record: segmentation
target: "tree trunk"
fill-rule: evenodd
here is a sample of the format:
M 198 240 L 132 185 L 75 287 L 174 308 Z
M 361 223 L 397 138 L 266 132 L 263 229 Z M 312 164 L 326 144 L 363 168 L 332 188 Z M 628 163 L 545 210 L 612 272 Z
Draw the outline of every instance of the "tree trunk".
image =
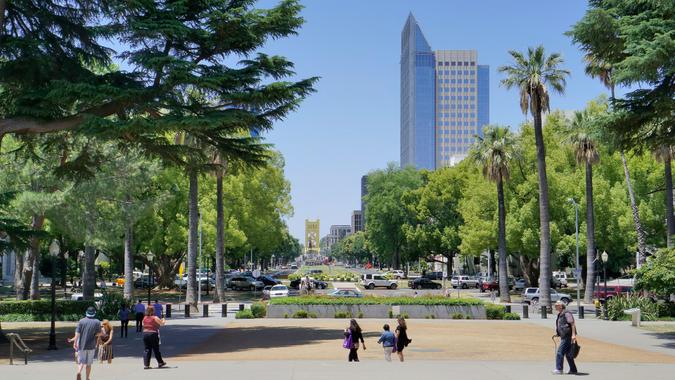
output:
M 535 139 L 537 151 L 537 164 L 539 184 L 539 203 L 540 225 L 540 276 L 539 280 L 540 296 L 540 303 L 545 306 L 550 307 L 551 303 L 550 293 L 551 287 L 551 264 L 550 231 L 549 198 L 545 154 L 542 125 L 542 112 L 541 107 L 537 105 L 535 112 L 533 113 L 534 125 Z M 538 100 L 537 104 L 541 104 Z
M 14 250 L 15 262 L 14 280 L 16 295 L 16 300 L 24 300 L 28 297 L 25 297 L 23 281 L 23 271 L 24 267 L 25 259 L 24 255 Z
M 96 283 L 95 264 L 96 251 L 94 246 L 89 245 L 85 245 L 83 262 L 82 265 L 83 267 L 82 284 L 83 300 L 94 300 Z
M 537 265 L 537 260 L 527 257 L 523 255 L 519 255 L 519 262 L 521 267 L 523 271 L 523 275 L 530 286 L 535 286 L 535 283 L 539 277 L 539 273 Z
M 395 270 L 398 270 L 400 267 L 400 249 L 401 248 L 397 247 L 394 252 L 393 261 L 393 266 Z
M 188 241 L 188 251 L 187 268 L 188 276 L 186 296 L 186 302 L 195 307 L 197 306 L 197 297 L 198 287 L 196 275 L 197 258 L 198 250 L 198 223 L 199 219 L 198 200 L 198 176 L 196 171 L 190 169 L 189 174 L 189 199 L 188 216 L 189 220 Z
M 595 271 L 594 270 L 595 253 L 594 232 L 595 234 L 594 219 L 593 188 L 592 169 L 592 164 L 586 161 L 586 244 L 586 258 L 587 260 L 586 283 L 584 295 L 584 302 L 588 303 L 592 302 L 594 290 Z
M 499 269 L 498 273 L 499 279 L 500 301 L 503 302 L 511 302 L 509 291 L 506 247 L 505 228 L 506 215 L 505 206 L 503 183 L 501 176 L 497 179 L 498 209 L 498 249 Z
M 446 257 L 447 262 L 446 263 L 447 277 L 450 278 L 452 277 L 453 271 L 453 256 L 455 256 L 451 253 L 449 253 Z
M 221 302 L 225 300 L 224 292 L 225 288 L 224 279 L 224 218 L 223 195 L 223 173 L 219 172 L 216 176 L 217 193 L 216 206 L 217 215 L 216 236 L 216 255 L 215 259 L 216 263 L 216 286 L 214 298 L 214 302 Z
M 671 157 L 668 153 L 664 159 L 665 179 L 666 196 L 665 197 L 666 221 L 667 243 L 668 248 L 673 248 L 673 240 L 675 233 L 675 223 L 673 211 L 673 189 L 672 176 Z
M 40 272 L 39 268 L 41 259 L 39 250 L 39 246 L 34 244 L 31 238 L 31 250 L 33 250 L 33 265 L 32 276 L 30 286 L 30 300 L 40 300 L 40 287 L 39 289 Z
M 636 265 L 639 269 L 646 259 L 646 247 L 645 238 L 639 215 L 638 208 L 635 199 L 635 195 L 632 186 L 626 158 L 622 149 L 620 153 L 624 170 L 626 183 L 628 190 L 636 233 L 638 244 L 638 249 L 639 257 Z
M 27 300 L 31 294 L 30 291 L 32 286 L 33 277 L 36 266 L 37 255 L 39 255 L 39 239 L 36 237 L 32 237 L 30 241 L 30 246 L 26 253 L 23 264 L 21 279 L 21 286 L 17 290 L 17 300 Z M 38 215 L 33 215 L 31 225 L 32 229 L 36 230 L 40 230 L 44 223 L 44 216 Z M 39 273 L 35 275 L 39 277 Z
M 133 241 L 133 226 L 131 221 L 127 221 L 124 238 L 124 286 L 123 295 L 126 300 L 132 301 L 133 299 L 134 282 L 133 275 L 134 264 Z

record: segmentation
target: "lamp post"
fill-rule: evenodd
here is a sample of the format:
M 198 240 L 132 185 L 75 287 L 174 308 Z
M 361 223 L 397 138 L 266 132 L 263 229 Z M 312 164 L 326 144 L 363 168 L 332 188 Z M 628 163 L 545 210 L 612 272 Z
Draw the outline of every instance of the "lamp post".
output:
M 271 256 L 272 265 L 272 269 L 276 268 L 275 267 L 275 256 L 273 253 Z M 330 265 L 329 267 L 329 272 L 330 270 Z
M 56 259 L 60 252 L 60 248 L 57 240 L 53 240 L 49 247 L 49 253 L 51 257 L 52 261 L 52 270 L 51 293 L 51 324 L 49 338 L 49 343 L 48 350 L 57 350 L 56 344 L 55 321 L 56 316 L 55 291 Z
M 579 263 L 579 224 L 578 211 L 579 207 L 573 198 L 568 198 L 568 201 L 574 205 L 575 209 L 575 226 L 576 248 L 576 268 L 575 273 L 577 293 L 577 310 L 579 313 L 580 307 L 580 285 L 581 275 Z
M 150 251 L 147 256 L 148 260 L 148 280 L 147 284 L 148 290 L 148 305 L 151 305 L 151 292 L 153 284 L 154 280 L 153 282 L 152 268 L 151 264 L 154 257 L 154 254 Z
M 64 256 L 64 264 L 65 272 L 63 276 L 63 283 L 64 299 L 68 298 L 67 297 L 67 293 L 66 295 L 67 289 L 67 281 L 68 267 L 68 263 L 69 253 L 65 252 L 63 258 Z
M 603 251 L 602 255 L 601 253 L 601 258 L 603 263 L 603 267 L 604 287 L 604 319 L 606 320 L 608 319 L 607 310 L 607 282 L 606 267 L 608 260 L 608 256 L 609 256 L 606 251 Z

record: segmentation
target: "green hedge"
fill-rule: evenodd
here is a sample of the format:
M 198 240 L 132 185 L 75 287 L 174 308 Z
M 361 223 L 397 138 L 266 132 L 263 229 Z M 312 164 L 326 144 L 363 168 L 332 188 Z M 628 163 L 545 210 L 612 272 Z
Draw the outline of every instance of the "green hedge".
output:
M 12 314 L 39 315 L 48 315 L 47 321 L 51 316 L 51 300 L 40 300 L 34 301 L 6 301 L 0 302 L 0 316 Z M 82 319 L 87 308 L 94 305 L 94 301 L 76 301 L 56 300 L 56 315 L 78 315 Z
M 462 306 L 474 306 L 483 304 L 481 300 L 470 298 L 449 298 L 441 296 L 405 297 L 378 297 L 344 298 L 325 296 L 302 296 L 298 297 L 275 298 L 269 301 L 271 305 L 439 305 Z
M 486 312 L 486 316 L 488 320 L 501 320 L 503 319 L 506 312 L 505 307 L 500 305 L 488 304 L 485 305 Z
M 255 318 L 264 318 L 266 315 L 266 307 L 265 303 L 257 302 L 251 305 L 251 312 Z
M 246 310 L 237 311 L 236 315 L 235 313 L 235 318 L 238 319 L 254 319 L 255 317 L 250 309 L 244 309 Z

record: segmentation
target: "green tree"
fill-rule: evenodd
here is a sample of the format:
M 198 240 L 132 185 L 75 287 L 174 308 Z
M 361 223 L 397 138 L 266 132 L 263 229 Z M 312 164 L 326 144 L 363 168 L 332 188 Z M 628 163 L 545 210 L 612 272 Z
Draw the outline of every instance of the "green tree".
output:
M 529 111 L 533 117 L 536 148 L 537 146 L 537 165 L 539 181 L 540 254 L 540 276 L 539 285 L 542 295 L 541 302 L 546 306 L 551 306 L 550 291 L 551 265 L 550 261 L 551 249 L 551 240 L 548 183 L 546 169 L 546 157 L 542 129 L 542 113 L 550 110 L 548 87 L 559 93 L 563 93 L 569 71 L 558 68 L 563 62 L 562 57 L 557 53 L 546 56 L 542 45 L 535 48 L 529 48 L 527 57 L 521 53 L 516 51 L 509 52 L 514 60 L 514 65 L 500 67 L 498 71 L 506 74 L 506 78 L 502 79 L 501 84 L 508 89 L 515 88 L 519 89 L 521 111 L 525 114 Z
M 588 303 L 592 302 L 593 296 L 593 287 L 595 276 L 594 266 L 595 262 L 595 225 L 593 199 L 593 165 L 599 162 L 600 158 L 596 141 L 592 134 L 592 118 L 587 111 L 575 112 L 571 124 L 569 140 L 573 147 L 577 163 L 585 166 L 586 187 L 585 191 L 586 197 L 586 266 L 587 270 L 585 291 L 584 296 L 584 301 Z
M 675 293 L 675 249 L 670 248 L 659 250 L 647 264 L 640 268 L 636 274 L 636 281 L 635 286 L 636 290 L 643 290 L 654 293 L 659 296 L 664 297 L 669 297 Z
M 483 136 L 479 137 L 471 152 L 472 159 L 482 167 L 484 176 L 488 180 L 496 183 L 498 204 L 498 237 L 499 271 L 500 301 L 505 302 L 510 302 L 507 262 L 506 237 L 506 215 L 504 195 L 504 182 L 510 178 L 510 169 L 511 161 L 517 157 L 515 138 L 507 127 L 487 126 L 483 130 Z
M 673 240 L 675 233 L 675 222 L 673 212 L 673 193 L 672 170 L 672 165 L 671 163 L 675 147 L 671 146 L 661 146 L 654 151 L 654 156 L 658 161 L 664 164 L 665 201 L 666 221 L 666 240 L 668 249 L 673 247 Z
M 409 215 L 401 200 L 405 191 L 419 188 L 422 183 L 420 173 L 411 167 L 401 169 L 391 162 L 386 169 L 372 172 L 368 176 L 368 195 L 364 198 L 367 204 L 366 213 L 366 230 L 368 245 L 373 252 L 379 257 L 380 261 L 388 260 L 395 269 L 399 269 L 401 265 L 401 256 L 406 247 L 405 234 L 402 227 L 408 219 Z

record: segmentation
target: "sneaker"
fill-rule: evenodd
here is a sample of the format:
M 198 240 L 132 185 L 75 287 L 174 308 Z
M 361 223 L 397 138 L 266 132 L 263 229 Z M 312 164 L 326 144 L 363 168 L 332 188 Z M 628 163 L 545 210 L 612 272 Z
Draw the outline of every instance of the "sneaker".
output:
M 149 370 L 147 369 L 151 369 L 151 367 L 149 366 L 144 366 L 144 369 Z
M 161 362 L 158 366 L 158 368 L 162 368 L 166 366 L 167 365 L 164 361 L 162 364 Z
M 568 371 L 567 374 L 570 375 L 577 375 L 578 373 L 578 371 Z
M 556 370 L 552 370 L 552 374 L 557 375 L 561 375 L 564 373 L 560 370 L 554 369 Z

